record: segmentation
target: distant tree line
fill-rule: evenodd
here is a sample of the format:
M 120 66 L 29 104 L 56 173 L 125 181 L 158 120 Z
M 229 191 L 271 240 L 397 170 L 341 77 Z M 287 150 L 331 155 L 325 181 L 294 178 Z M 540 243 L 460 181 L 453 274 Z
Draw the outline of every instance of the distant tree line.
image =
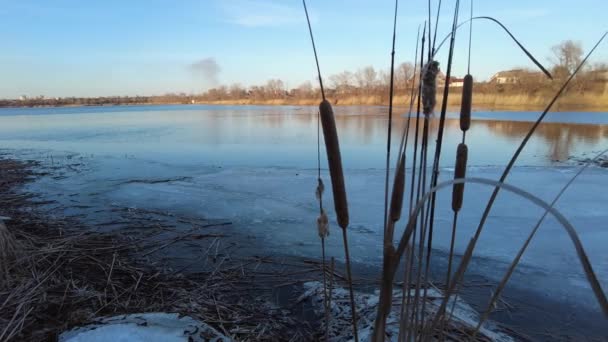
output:
M 0 100 L 0 106 L 5 107 L 9 107 L 26 106 L 30 107 L 43 106 L 78 106 L 97 105 L 126 104 L 146 103 L 149 99 L 148 97 L 139 96 L 133 97 L 106 97 L 84 98 L 71 97 L 59 98 L 46 98 L 42 96 L 31 98 L 23 96 L 19 99 L 4 99 Z
M 554 79 L 552 80 L 545 76 L 542 72 L 524 68 L 518 69 L 511 81 L 504 83 L 500 83 L 493 79 L 483 82 L 476 82 L 475 91 L 481 93 L 492 93 L 541 95 L 547 93 L 552 93 L 560 87 L 564 80 L 572 74 L 583 58 L 583 50 L 580 43 L 568 40 L 552 47 L 552 51 L 550 71 Z M 263 85 L 244 87 L 239 84 L 228 86 L 224 85 L 207 90 L 196 99 L 205 102 L 247 100 L 254 102 L 269 100 L 308 99 L 320 97 L 320 89 L 309 81 L 303 83 L 294 88 L 289 89 L 281 79 L 270 79 Z M 344 71 L 324 78 L 326 96 L 335 99 L 354 97 L 374 96 L 381 102 L 386 102 L 390 83 L 390 70 L 377 70 L 372 66 L 368 66 L 355 71 Z M 608 92 L 608 63 L 596 63 L 587 66 L 580 71 L 573 80 L 568 90 L 580 92 Z M 394 74 L 394 89 L 397 94 L 409 94 L 412 87 L 418 86 L 414 79 L 414 66 L 409 61 L 396 66 Z M 445 76 L 441 72 L 438 78 L 438 85 L 442 88 L 445 84 Z M 452 77 L 450 83 L 457 92 L 457 77 Z
M 310 81 L 306 81 L 293 88 L 288 88 L 283 80 L 277 79 L 270 79 L 264 84 L 245 87 L 237 83 L 229 86 L 222 85 L 208 90 L 196 98 L 202 101 L 223 101 L 247 99 L 255 101 L 260 101 L 278 99 L 310 99 L 320 96 L 320 89 Z M 354 72 L 344 71 L 324 79 L 326 95 L 334 97 L 351 96 L 364 96 L 377 95 L 388 96 L 388 90 L 390 79 L 389 70 L 377 70 L 372 66 L 367 66 Z M 412 63 L 406 62 L 398 65 L 395 70 L 395 91 L 404 91 L 411 88 L 414 69 Z
M 69 97 L 65 98 L 47 98 L 41 97 L 0 100 L 0 107 L 23 106 L 71 106 L 148 104 L 180 104 L 222 102 L 232 102 L 261 103 L 276 100 L 286 103 L 290 101 L 320 99 L 320 89 L 310 81 L 306 81 L 295 87 L 290 88 L 281 79 L 269 79 L 265 84 L 246 87 L 238 83 L 218 86 L 196 95 L 182 93 L 157 96 L 123 96 L 84 98 Z M 583 49 L 579 43 L 568 40 L 553 47 L 550 68 L 553 80 L 548 79 L 542 72 L 528 69 L 516 69 L 507 71 L 510 75 L 507 82 L 499 82 L 495 77 L 485 82 L 476 82 L 474 88 L 476 93 L 543 95 L 554 92 L 568 76 L 572 74 L 583 58 Z M 376 70 L 372 65 L 353 71 L 344 71 L 324 78 L 326 96 L 339 103 L 339 99 L 348 98 L 375 98 L 374 103 L 385 103 L 389 100 L 390 70 Z M 587 66 L 577 74 L 570 86 L 568 91 L 599 93 L 608 93 L 608 63 L 595 63 Z M 412 62 L 405 62 L 397 65 L 394 72 L 394 89 L 397 94 L 406 95 L 418 87 Z M 437 83 L 442 88 L 445 83 L 445 76 L 440 72 Z M 454 91 L 460 92 L 454 76 L 450 81 Z

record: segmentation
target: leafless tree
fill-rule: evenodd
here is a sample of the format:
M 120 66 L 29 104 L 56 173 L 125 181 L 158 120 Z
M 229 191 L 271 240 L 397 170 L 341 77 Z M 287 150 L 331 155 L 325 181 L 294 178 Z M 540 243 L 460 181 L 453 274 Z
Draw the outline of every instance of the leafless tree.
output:
M 583 50 L 580 42 L 576 42 L 571 40 L 566 40 L 557 45 L 553 46 L 551 50 L 553 54 L 553 61 L 555 65 L 554 70 L 560 77 L 565 73 L 570 76 L 576 68 L 580 63 L 582 59 L 583 54 Z
M 411 84 L 411 80 L 414 75 L 414 66 L 409 62 L 405 62 L 398 65 L 395 71 L 395 87 L 398 89 L 408 89 L 412 86 Z
M 265 89 L 266 87 L 267 96 L 271 98 L 283 98 L 285 95 L 285 86 L 283 81 L 279 79 L 270 79 L 271 80 L 268 80 Z
M 233 83 L 229 88 L 229 95 L 231 99 L 241 99 L 245 97 L 246 96 L 246 92 L 245 88 L 240 85 L 242 84 L 237 83 Z
M 377 82 L 377 73 L 373 67 L 374 66 L 368 66 L 358 70 L 355 75 L 355 78 L 357 85 L 364 94 L 369 95 L 373 90 Z
M 338 94 L 344 94 L 348 92 L 354 85 L 354 74 L 349 71 L 343 71 L 343 72 L 333 75 L 329 77 L 331 87 L 335 89 Z
M 312 84 L 310 81 L 306 81 L 298 86 L 297 88 L 292 90 L 293 95 L 297 98 L 304 99 L 310 98 L 314 97 L 314 92 Z

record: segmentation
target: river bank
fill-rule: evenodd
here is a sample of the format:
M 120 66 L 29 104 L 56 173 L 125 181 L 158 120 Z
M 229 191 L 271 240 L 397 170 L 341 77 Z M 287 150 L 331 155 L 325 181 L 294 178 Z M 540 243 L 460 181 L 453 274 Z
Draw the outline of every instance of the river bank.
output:
M 97 208 L 98 212 L 109 211 L 119 215 L 120 219 L 101 214 L 102 222 L 87 222 L 52 200 L 42 200 L 38 194 L 24 191 L 24 185 L 41 177 L 56 179 L 66 178 L 63 168 L 78 173 L 78 160 L 69 165 L 46 166 L 38 162 L 2 158 L 0 162 L 0 172 L 3 222 L 0 226 L 0 240 L 2 244 L 0 302 L 4 302 L 0 311 L 0 341 L 33 341 L 61 339 L 60 334 L 72 328 L 98 322 L 103 317 L 141 313 L 166 312 L 192 317 L 236 341 L 273 340 L 309 341 L 322 339 L 322 310 L 313 307 L 322 299 L 321 292 L 310 292 L 310 284 L 320 284 L 322 269 L 319 261 L 280 255 L 257 248 L 260 253 L 245 256 L 239 249 L 244 237 L 231 238 L 230 223 L 186 218 L 175 213 L 132 208 Z M 334 324 L 346 320 L 331 331 L 335 341 L 346 341 L 352 337 L 347 330 L 349 320 L 344 313 L 348 305 L 342 297 L 345 276 L 338 268 L 328 274 L 335 287 Z M 465 340 L 473 326 L 469 317 L 475 314 L 465 302 L 458 302 L 459 311 L 445 328 L 445 334 L 455 341 Z M 375 315 L 374 294 L 367 291 L 375 286 L 375 276 L 368 279 L 363 271 L 354 281 L 359 310 Z M 510 336 L 493 324 L 485 328 L 477 340 L 488 340 L 486 334 L 502 336 L 501 340 L 512 341 Z M 429 298 L 429 310 L 436 306 L 441 294 L 433 290 L 434 295 Z M 369 332 L 369 320 L 361 321 L 361 332 Z M 73 203 L 73 208 L 86 207 L 86 203 Z M 192 337 L 195 332 L 184 332 L 184 337 Z
M 300 325 L 288 309 L 278 310 L 272 303 L 268 284 L 288 279 L 278 271 L 272 260 L 245 260 L 231 256 L 231 246 L 221 243 L 222 228 L 230 222 L 189 221 L 184 224 L 190 229 L 179 229 L 165 220 L 161 221 L 152 213 L 132 211 L 123 212 L 123 221 L 111 224 L 93 226 L 57 211 L 51 214 L 43 207 L 53 202 L 38 200 L 37 194 L 21 191 L 23 185 L 39 177 L 57 177 L 56 169 L 42 168 L 38 162 L 0 159 L 0 193 L 2 200 L 2 223 L 0 227 L 0 240 L 2 244 L 0 284 L 0 341 L 56 341 L 62 331 L 91 322 L 102 316 L 149 312 L 174 312 L 192 317 L 213 326 L 226 335 L 239 340 L 253 340 L 253 336 L 268 340 L 278 340 L 288 336 L 301 340 L 309 340 L 313 332 L 309 325 Z M 185 245 L 207 246 L 206 253 L 200 253 L 196 261 L 207 266 L 191 272 L 184 263 L 175 263 L 175 250 Z M 130 229 L 114 229 L 121 224 L 128 225 Z M 180 269 L 170 268 L 170 264 L 181 265 Z
M 113 102 L 91 100 L 89 104 L 66 104 L 40 103 L 30 104 L 14 101 L 0 108 L 41 108 L 50 107 L 131 106 L 148 105 L 152 106 L 169 105 L 189 105 L 193 104 L 206 105 L 250 105 L 281 106 L 285 105 L 298 106 L 317 106 L 319 102 L 319 97 L 305 98 L 284 97 L 280 98 L 229 98 L 213 100 L 196 98 L 196 96 L 186 96 L 181 99 L 175 99 L 171 101 L 158 100 L 152 97 L 145 101 Z M 474 110 L 495 111 L 518 111 L 543 110 L 554 94 L 506 93 L 473 93 L 473 106 Z M 561 112 L 570 111 L 605 112 L 608 108 L 608 91 L 601 93 L 564 93 L 553 107 L 552 111 Z M 334 106 L 387 106 L 389 101 L 386 95 L 329 95 L 328 98 Z M 453 89 L 448 96 L 448 105 L 452 110 L 460 108 L 461 92 Z M 409 95 L 402 95 L 397 94 L 393 97 L 395 106 L 409 107 Z M 442 94 L 438 94 L 437 99 L 438 104 L 442 101 Z
M 287 317 L 307 317 L 289 306 L 304 291 L 299 281 L 318 281 L 321 277 L 318 259 L 321 253 L 314 218 L 319 214 L 313 191 L 317 183 L 316 150 L 317 115 L 315 107 L 195 106 L 6 110 L 0 116 L 4 157 L 20 160 L 36 160 L 36 175 L 19 190 L 34 195 L 41 217 L 69 220 L 72 227 L 101 233 L 126 232 L 142 234 L 161 230 L 175 239 L 195 226 L 231 222 L 227 225 L 205 228 L 200 234 L 220 234 L 224 236 L 181 240 L 161 250 L 171 259 L 170 269 L 204 274 L 221 262 L 252 261 L 251 266 L 283 265 L 300 265 L 301 276 L 290 274 L 280 301 L 272 293 L 276 282 L 266 287 L 265 295 L 276 307 L 289 310 Z M 523 290 L 505 300 L 510 306 L 499 306 L 498 315 L 517 318 L 507 323 L 526 335 L 538 336 L 540 327 L 562 336 L 601 337 L 603 317 L 595 312 L 596 305 L 568 239 L 561 228 L 550 220 L 546 221 L 507 288 Z M 352 218 L 349 234 L 356 285 L 373 292 L 381 262 L 381 219 L 384 175 L 382 150 L 386 143 L 385 107 L 342 107 L 336 108 Z M 607 113 L 551 113 L 537 131 L 508 180 L 548 201 L 578 170 L 577 165 L 605 149 Z M 471 265 L 473 296 L 465 299 L 481 311 L 497 279 L 518 248 L 518 244 L 543 212 L 505 193 L 499 198 Z M 535 112 L 476 112 L 467 137 L 471 150 L 469 176 L 498 179 L 509 154 L 539 113 Z M 602 209 L 608 195 L 596 190 L 606 185 L 606 168 L 589 167 L 558 203 L 558 208 L 581 232 L 581 239 L 603 284 L 608 280 L 604 255 L 606 212 Z M 467 203 L 460 219 L 455 255 L 461 254 L 478 220 L 478 215 L 491 189 L 472 186 L 467 188 Z M 448 196 L 441 195 L 437 204 L 438 233 L 434 239 L 435 257 L 448 250 L 452 212 Z M 339 233 L 331 221 L 331 235 L 326 239 L 327 255 L 336 258 L 338 265 L 344 254 Z M 446 122 L 446 143 L 452 147 L 462 141 L 459 126 L 450 113 Z M 439 179 L 452 179 L 454 151 L 447 148 Z M 440 288 L 446 263 L 434 258 L 431 265 L 439 271 L 433 278 Z M 107 267 L 102 272 L 101 285 L 107 284 Z M 305 319 L 310 324 L 321 321 L 317 315 Z M 370 267 L 375 273 L 368 275 L 359 268 Z M 406 120 L 400 116 L 395 123 L 402 126 Z M 322 179 L 330 179 L 323 167 Z M 328 205 L 330 219 L 336 217 Z M 111 266 L 112 256 L 103 259 Z M 281 275 L 294 273 L 286 268 Z M 65 286 L 57 291 L 62 297 Z
M 516 94 L 486 93 L 473 93 L 473 108 L 477 110 L 498 111 L 519 111 L 542 110 L 550 100 L 552 95 Z M 591 93 L 580 94 L 576 93 L 567 93 L 560 97 L 559 101 L 553 106 L 552 111 L 576 111 L 605 112 L 608 108 L 608 92 L 595 94 Z M 294 99 L 290 98 L 276 99 L 232 99 L 209 101 L 196 101 L 197 104 L 236 105 L 318 105 L 319 98 Z M 385 106 L 389 104 L 388 98 L 383 95 L 337 96 L 329 95 L 328 100 L 335 105 Z M 460 108 L 461 93 L 457 91 L 451 91 L 448 100 L 448 107 L 455 108 Z M 409 102 L 409 95 L 394 95 L 394 104 L 398 106 L 407 106 Z M 442 102 L 443 94 L 438 94 L 437 99 L 438 104 Z

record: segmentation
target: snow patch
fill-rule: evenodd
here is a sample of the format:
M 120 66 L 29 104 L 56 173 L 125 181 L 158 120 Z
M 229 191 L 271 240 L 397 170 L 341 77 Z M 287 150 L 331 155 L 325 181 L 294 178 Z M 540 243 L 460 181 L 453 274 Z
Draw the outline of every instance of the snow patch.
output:
M 82 327 L 75 328 L 60 335 L 59 342 L 184 342 L 201 342 L 206 341 L 215 342 L 232 341 L 208 325 L 187 316 L 180 317 L 177 313 L 146 313 L 141 314 L 122 315 L 98 319 L 95 323 Z
M 331 309 L 329 329 L 330 340 L 334 342 L 353 341 L 349 293 L 347 289 L 339 287 L 332 290 L 331 299 Z M 379 302 L 379 290 L 372 293 L 354 292 L 358 322 L 358 333 L 360 341 L 371 341 L 374 323 L 377 312 L 377 306 Z M 452 306 L 456 300 L 450 326 L 457 326 L 469 329 L 475 329 L 479 321 L 478 313 L 469 305 L 461 299 L 452 297 L 448 303 L 448 310 L 451 310 Z M 402 289 L 393 290 L 393 302 L 392 309 L 386 321 L 386 341 L 397 341 L 399 333 L 400 306 L 402 299 Z M 324 303 L 323 286 L 321 282 L 313 281 L 304 284 L 304 293 L 300 296 L 299 301 L 310 300 L 317 315 L 324 320 Z M 515 341 L 512 337 L 501 331 L 499 327 L 492 321 L 486 321 L 478 333 L 492 341 L 503 342 L 510 342 Z M 431 288 L 427 289 L 427 304 L 425 308 L 425 317 L 433 317 L 443 300 L 443 295 L 438 289 Z M 413 296 L 415 292 L 413 288 L 411 292 Z

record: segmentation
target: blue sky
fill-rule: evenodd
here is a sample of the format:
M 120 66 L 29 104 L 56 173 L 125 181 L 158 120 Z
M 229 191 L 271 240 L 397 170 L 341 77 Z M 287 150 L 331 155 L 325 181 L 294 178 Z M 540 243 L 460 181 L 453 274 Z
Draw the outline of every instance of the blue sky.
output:
M 130 0 L 83 1 L 79 0 L 1 0 L 0 5 L 0 98 L 14 98 L 20 95 L 71 96 L 147 95 L 175 92 L 197 93 L 217 83 L 229 84 L 236 82 L 247 85 L 265 82 L 268 78 L 282 78 L 290 88 L 315 77 L 315 69 L 301 0 Z M 334 73 L 370 65 L 380 69 L 389 68 L 393 0 L 308 0 L 324 78 Z M 578 40 L 588 50 L 608 26 L 608 0 L 476 0 L 474 14 L 493 16 L 502 21 L 543 63 L 549 63 L 550 47 L 566 39 Z M 500 69 L 533 66 L 497 26 L 485 21 L 475 21 L 473 36 L 472 75 L 484 80 Z M 417 27 L 426 17 L 426 0 L 400 0 L 396 61 L 408 61 L 413 59 Z M 457 35 L 455 75 L 466 73 L 467 31 Z M 443 0 L 443 13 L 447 14 L 439 22 L 439 36 L 444 36 L 449 28 L 455 0 Z M 193 67 L 215 59 L 219 68 L 215 81 Z M 608 62 L 608 41 L 596 53 L 594 60 Z M 468 16 L 470 2 L 463 0 L 460 19 Z M 445 64 L 446 47 L 438 57 Z

